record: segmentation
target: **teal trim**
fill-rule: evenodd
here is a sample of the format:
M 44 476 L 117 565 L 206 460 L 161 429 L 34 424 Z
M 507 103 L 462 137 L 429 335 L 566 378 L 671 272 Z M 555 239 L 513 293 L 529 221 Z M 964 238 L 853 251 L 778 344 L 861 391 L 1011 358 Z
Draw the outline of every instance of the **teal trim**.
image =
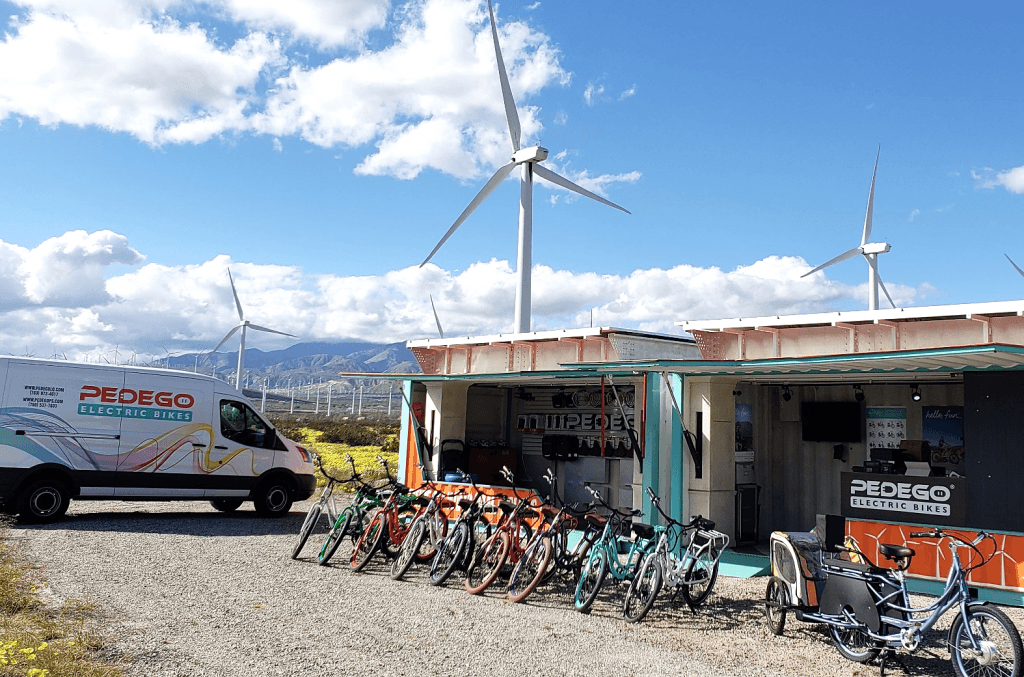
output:
M 407 453 L 410 427 L 409 423 L 412 413 L 407 403 L 412 401 L 413 387 L 412 381 L 408 380 L 402 382 L 401 387 L 406 396 L 402 398 L 401 409 L 401 418 L 399 448 L 399 468 L 404 474 L 408 462 Z
M 602 369 L 600 374 L 582 370 L 575 369 L 576 365 L 566 365 L 565 369 L 542 371 L 533 371 L 490 373 L 448 374 L 393 374 L 366 372 L 340 372 L 339 375 L 347 379 L 360 380 L 384 380 L 430 382 L 465 381 L 494 381 L 498 382 L 519 380 L 530 381 L 556 379 L 592 379 L 600 375 L 628 378 L 637 376 L 640 372 L 630 367 L 622 367 L 614 369 Z
M 771 568 L 769 557 L 765 555 L 739 553 L 732 550 L 727 550 L 722 553 L 719 562 L 719 573 L 726 576 L 741 578 L 748 578 L 771 575 Z
M 1002 605 L 1024 607 L 1024 593 L 985 587 L 978 587 L 971 585 L 971 589 L 977 593 L 978 600 Z M 945 582 L 907 576 L 907 588 L 912 593 L 929 595 L 936 597 L 942 593 L 945 587 Z
M 669 514 L 678 521 L 685 523 L 685 492 L 684 471 L 686 459 L 686 448 L 683 438 L 683 428 L 678 416 L 672 407 L 668 417 L 671 422 L 671 432 L 670 457 L 671 461 L 670 478 L 671 506 Z M 668 382 L 677 402 L 683 407 L 683 379 L 678 375 L 669 375 Z
M 922 579 L 911 576 L 907 576 L 906 580 L 908 589 L 911 593 L 922 594 L 938 597 L 943 591 L 946 583 L 938 581 Z
M 653 523 L 657 522 L 657 511 L 647 493 L 648 487 L 660 497 L 660 458 L 661 422 L 661 378 L 646 378 L 645 408 L 645 424 L 644 437 L 645 441 L 642 479 L 642 506 L 643 514 Z

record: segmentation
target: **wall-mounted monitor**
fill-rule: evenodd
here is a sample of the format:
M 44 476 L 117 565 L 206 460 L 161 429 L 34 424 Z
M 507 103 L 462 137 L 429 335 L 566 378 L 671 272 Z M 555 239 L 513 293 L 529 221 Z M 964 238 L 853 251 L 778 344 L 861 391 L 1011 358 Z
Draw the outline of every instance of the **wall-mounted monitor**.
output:
M 809 442 L 833 442 L 860 443 L 863 438 L 864 421 L 862 402 L 801 402 L 801 422 L 802 440 Z

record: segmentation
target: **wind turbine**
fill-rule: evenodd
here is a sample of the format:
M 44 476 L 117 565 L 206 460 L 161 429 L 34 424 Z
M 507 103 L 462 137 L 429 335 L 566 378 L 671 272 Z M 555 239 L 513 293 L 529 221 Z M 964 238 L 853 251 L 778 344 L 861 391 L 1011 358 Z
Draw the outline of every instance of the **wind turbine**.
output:
M 1020 269 L 1022 268 L 1016 264 L 1008 255 L 1004 253 L 1004 255 L 1009 261 L 1021 276 L 1024 276 L 1024 270 Z
M 879 285 L 894 309 L 896 306 L 880 277 L 877 265 L 877 255 L 891 251 L 891 246 L 887 243 L 869 243 L 868 240 L 871 235 L 875 181 L 880 150 L 879 145 L 871 181 L 861 244 L 822 264 L 801 276 L 806 277 L 822 269 L 860 254 L 864 257 L 868 264 L 869 310 L 878 310 L 878 291 Z
M 548 157 L 548 150 L 539 146 L 521 148 L 521 126 L 501 52 L 491 0 L 488 0 L 489 16 L 496 57 L 498 72 L 513 153 L 510 162 L 498 169 L 486 183 L 426 258 L 420 266 L 425 265 L 468 217 L 517 166 L 521 166 L 521 179 L 517 265 L 518 277 L 516 293 L 514 331 L 518 333 L 528 333 L 531 327 L 532 210 L 533 178 L 535 174 L 557 185 L 622 211 L 628 214 L 627 210 L 581 187 L 539 164 Z
M 222 340 L 210 353 L 215 352 L 238 331 L 241 330 L 240 339 L 240 344 L 237 368 L 235 386 L 241 391 L 242 382 L 241 377 L 243 373 L 244 365 L 244 356 L 246 336 L 247 329 L 250 329 L 292 337 L 296 336 L 283 332 L 252 324 L 244 318 L 244 313 L 231 276 L 230 269 L 228 269 L 228 273 L 232 291 L 239 318 L 239 322 Z
M 439 336 L 442 339 L 444 339 L 444 334 L 440 320 L 433 302 L 432 295 L 427 295 L 429 296 L 432 309 L 436 325 L 438 330 Z

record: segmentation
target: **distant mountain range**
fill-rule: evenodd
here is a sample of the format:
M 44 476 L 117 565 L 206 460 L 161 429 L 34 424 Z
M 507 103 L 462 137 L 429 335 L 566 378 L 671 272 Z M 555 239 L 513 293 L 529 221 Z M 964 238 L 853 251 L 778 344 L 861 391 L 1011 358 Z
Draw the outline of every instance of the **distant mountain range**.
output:
M 390 390 L 390 381 L 344 379 L 339 373 L 420 373 L 420 369 L 411 351 L 406 348 L 404 343 L 382 344 L 352 341 L 335 343 L 314 342 L 297 344 L 283 350 L 269 351 L 245 349 L 245 375 L 248 388 L 262 388 L 263 381 L 268 379 L 268 387 L 275 389 L 331 382 L 344 391 L 361 386 L 376 393 Z M 169 357 L 155 365 L 215 375 L 233 382 L 239 352 L 193 353 Z

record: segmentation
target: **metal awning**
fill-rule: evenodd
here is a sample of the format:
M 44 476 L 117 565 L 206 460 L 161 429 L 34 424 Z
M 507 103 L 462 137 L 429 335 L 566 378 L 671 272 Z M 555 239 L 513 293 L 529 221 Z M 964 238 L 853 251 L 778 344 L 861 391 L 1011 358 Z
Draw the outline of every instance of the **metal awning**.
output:
M 550 383 L 555 384 L 562 381 L 571 380 L 578 385 L 599 384 L 601 376 L 615 376 L 628 377 L 636 375 L 632 368 L 607 369 L 598 374 L 588 371 L 579 371 L 567 368 L 563 370 L 498 373 L 442 374 L 406 373 L 402 374 L 388 373 L 357 373 L 339 372 L 338 377 L 362 380 L 382 380 L 428 382 L 450 382 L 465 381 L 477 384 L 493 384 L 514 386 L 525 384 Z
M 1024 347 L 1011 345 L 987 344 L 986 345 L 906 351 L 848 354 L 793 358 L 781 358 L 741 361 L 657 360 L 610 364 L 594 363 L 574 365 L 569 369 L 588 371 L 596 375 L 613 372 L 618 374 L 629 368 L 633 373 L 652 372 L 668 372 L 686 375 L 755 377 L 758 382 L 818 382 L 825 380 L 858 381 L 862 383 L 890 381 L 917 381 L 934 380 L 949 381 L 966 371 L 984 371 L 1014 369 L 1024 369 Z

